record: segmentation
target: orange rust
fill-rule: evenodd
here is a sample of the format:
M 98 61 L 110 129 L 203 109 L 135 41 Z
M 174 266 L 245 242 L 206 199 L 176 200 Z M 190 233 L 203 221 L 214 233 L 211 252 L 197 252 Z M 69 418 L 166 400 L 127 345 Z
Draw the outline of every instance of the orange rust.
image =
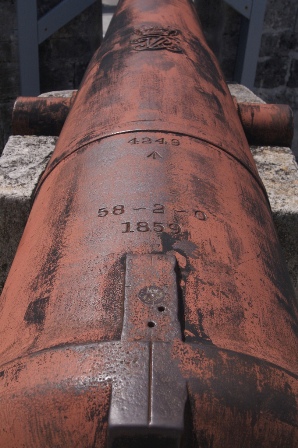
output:
M 235 107 L 238 111 L 239 117 L 245 134 L 249 144 L 254 145 L 288 146 L 291 147 L 294 132 L 293 115 L 291 108 L 287 105 L 262 104 L 250 103 L 238 103 L 236 98 L 232 96 Z M 48 135 L 59 136 L 66 119 L 76 97 L 77 91 L 74 91 L 70 98 L 64 98 L 50 97 L 46 98 L 26 97 L 18 97 L 14 105 L 12 119 L 12 131 L 13 135 Z
M 256 169 L 236 110 L 216 60 L 207 46 L 191 3 L 186 0 L 121 0 L 103 44 L 91 62 L 46 171 L 40 181 L 31 213 L 0 301 L 0 445 L 7 447 L 81 446 L 134 448 L 138 446 L 238 448 L 265 447 L 294 448 L 297 437 L 297 307 L 274 227 L 265 191 Z
M 76 92 L 75 92 L 69 97 L 18 97 L 14 105 L 12 116 L 12 131 L 13 135 L 45 135 L 58 136 L 60 133 L 70 109 L 74 102 L 76 96 Z
M 249 144 L 254 145 L 282 146 L 291 147 L 294 132 L 293 115 L 291 108 L 287 105 L 264 104 L 244 103 L 238 103 L 237 107 L 239 116 L 245 132 Z

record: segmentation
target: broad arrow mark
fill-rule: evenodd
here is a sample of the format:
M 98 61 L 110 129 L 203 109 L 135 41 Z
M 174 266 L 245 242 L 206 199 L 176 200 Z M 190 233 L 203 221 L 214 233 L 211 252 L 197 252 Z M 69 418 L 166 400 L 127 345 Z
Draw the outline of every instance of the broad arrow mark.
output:
M 158 158 L 162 158 L 162 156 L 157 152 L 155 151 L 151 153 L 146 157 L 150 158 L 148 157 L 152 157 L 154 160 Z

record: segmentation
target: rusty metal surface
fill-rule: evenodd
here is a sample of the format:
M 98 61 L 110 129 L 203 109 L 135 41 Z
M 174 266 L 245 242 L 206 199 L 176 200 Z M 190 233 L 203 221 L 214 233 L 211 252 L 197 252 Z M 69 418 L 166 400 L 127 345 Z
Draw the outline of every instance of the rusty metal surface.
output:
M 294 132 L 293 113 L 290 107 L 286 105 L 263 104 L 243 103 L 238 103 L 237 106 L 240 119 L 249 144 L 254 145 L 258 145 L 290 147 L 292 143 Z
M 59 136 L 67 116 L 71 108 L 76 96 L 76 92 L 74 92 L 71 97 L 64 98 L 60 97 L 18 97 L 14 105 L 12 116 L 12 135 L 42 135 Z
M 237 99 L 233 97 L 243 129 L 249 144 L 251 145 L 284 146 L 291 147 L 294 132 L 293 113 L 290 107 L 286 105 L 243 103 L 238 104 Z M 14 105 L 12 119 L 12 131 L 13 135 L 48 135 L 59 136 L 71 108 L 78 92 L 74 92 L 70 98 L 59 98 L 51 97 L 47 98 L 31 97 L 18 97 Z
M 0 311 L 0 445 L 7 447 L 142 447 L 294 448 L 297 440 L 297 307 L 273 224 L 267 198 L 257 172 L 234 105 L 215 60 L 206 45 L 191 3 L 185 0 L 121 0 L 105 41 L 91 63 L 47 170 L 40 182 L 31 214 L 1 298 Z
M 126 272 L 123 326 L 121 339 L 131 341 L 156 341 L 169 342 L 177 338 L 181 339 L 181 327 L 178 318 L 178 303 L 176 277 L 174 270 L 176 264 L 176 260 L 174 256 L 155 254 L 145 255 L 131 255 L 126 258 Z
M 43 178 L 62 160 L 86 145 L 104 137 L 138 130 L 143 131 L 160 131 L 192 136 L 212 144 L 237 159 L 256 175 L 255 165 L 247 146 L 241 124 L 236 113 L 231 113 L 233 101 L 226 85 L 217 60 L 209 50 L 192 6 L 188 1 L 176 1 L 168 3 L 152 1 L 141 3 L 137 1 L 131 1 L 127 9 L 127 2 L 120 2 L 105 38 L 105 42 L 95 54 L 88 68 L 78 94 L 76 104 L 61 134 L 57 148 Z M 81 120 L 88 104 L 88 120 Z M 172 51 L 178 47 L 180 51 Z

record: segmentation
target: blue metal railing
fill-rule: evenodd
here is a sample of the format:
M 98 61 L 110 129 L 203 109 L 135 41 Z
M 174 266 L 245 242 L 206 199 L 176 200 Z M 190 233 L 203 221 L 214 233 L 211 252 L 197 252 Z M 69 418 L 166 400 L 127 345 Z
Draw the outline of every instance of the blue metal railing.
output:
M 33 96 L 40 93 L 39 66 L 38 45 L 96 1 L 100 1 L 100 5 L 102 0 L 63 0 L 55 7 L 38 20 L 37 15 L 37 0 L 17 0 L 18 30 L 19 57 L 20 69 L 20 91 L 21 95 Z M 234 80 L 251 88 L 254 84 L 262 33 L 262 29 L 266 4 L 266 0 L 224 0 L 242 15 L 242 21 L 239 40 Z

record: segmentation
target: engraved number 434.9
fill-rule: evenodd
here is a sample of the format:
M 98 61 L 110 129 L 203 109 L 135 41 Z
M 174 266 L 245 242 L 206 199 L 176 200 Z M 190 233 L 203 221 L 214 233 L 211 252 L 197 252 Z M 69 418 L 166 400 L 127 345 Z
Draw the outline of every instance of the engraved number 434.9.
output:
M 157 143 L 161 145 L 166 145 L 168 144 L 174 146 L 178 146 L 180 145 L 180 141 L 179 140 L 174 138 L 170 139 L 161 138 L 157 139 L 152 138 L 148 137 L 144 137 L 139 139 L 135 138 L 129 140 L 128 143 L 133 144 L 148 144 Z

